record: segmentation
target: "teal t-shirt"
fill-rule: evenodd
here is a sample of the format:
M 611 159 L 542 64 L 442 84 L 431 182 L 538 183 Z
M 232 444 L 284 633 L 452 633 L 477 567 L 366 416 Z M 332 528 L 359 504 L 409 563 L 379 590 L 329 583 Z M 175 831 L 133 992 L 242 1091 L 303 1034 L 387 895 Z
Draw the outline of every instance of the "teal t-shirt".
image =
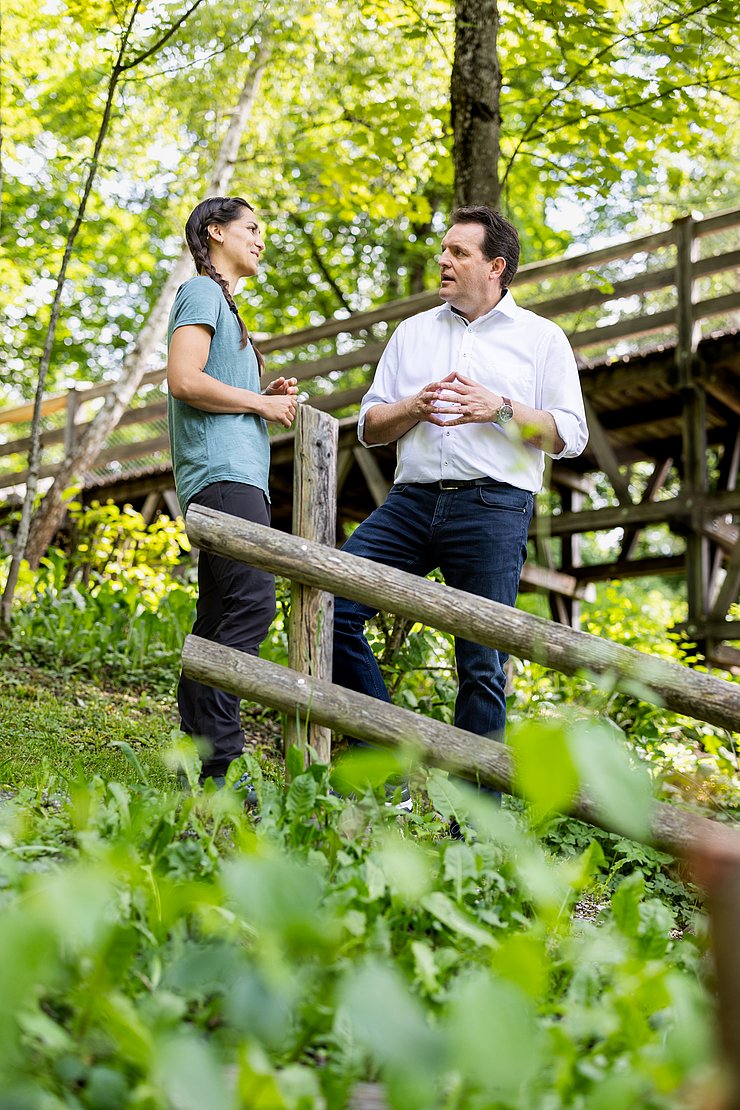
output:
M 168 399 L 168 420 L 173 469 L 177 494 L 183 514 L 194 495 L 206 486 L 217 481 L 234 481 L 258 487 L 268 495 L 269 439 L 265 421 L 254 414 L 223 414 L 202 411 L 170 395 Z M 218 284 L 207 276 L 197 276 L 184 283 L 178 290 L 170 315 L 168 327 L 168 345 L 177 327 L 196 324 L 207 326 L 212 335 L 209 356 L 203 372 L 229 385 L 260 393 L 259 366 L 250 342 L 242 349 L 239 325 Z

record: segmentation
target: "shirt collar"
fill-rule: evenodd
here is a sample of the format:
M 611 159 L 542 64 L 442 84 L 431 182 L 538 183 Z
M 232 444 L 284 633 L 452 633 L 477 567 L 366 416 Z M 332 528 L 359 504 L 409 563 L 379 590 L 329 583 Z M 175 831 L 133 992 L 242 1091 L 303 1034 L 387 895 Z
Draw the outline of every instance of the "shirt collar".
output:
M 507 288 L 499 302 L 487 313 L 472 322 L 476 325 L 493 318 L 494 314 L 500 313 L 513 320 L 519 310 L 512 293 L 510 289 Z M 445 302 L 437 310 L 437 316 L 444 312 L 450 313 L 450 315 L 459 319 L 467 326 L 469 326 L 469 322 L 463 315 L 452 308 L 452 306 Z

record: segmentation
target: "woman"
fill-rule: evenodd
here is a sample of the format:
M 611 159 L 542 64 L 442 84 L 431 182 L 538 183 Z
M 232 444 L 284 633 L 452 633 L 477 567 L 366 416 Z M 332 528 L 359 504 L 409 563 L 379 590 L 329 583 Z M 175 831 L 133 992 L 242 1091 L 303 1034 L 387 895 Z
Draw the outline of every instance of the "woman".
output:
M 296 412 L 297 379 L 278 378 L 261 393 L 259 377 L 264 361 L 253 346 L 232 296 L 240 278 L 256 276 L 264 245 L 252 207 L 242 198 L 212 197 L 197 205 L 186 223 L 186 238 L 198 274 L 179 288 L 169 319 L 167 379 L 169 393 L 168 416 L 175 485 L 183 514 L 192 502 L 266 525 L 270 523 L 268 484 L 269 454 L 267 421 L 290 427 Z M 275 614 L 274 576 L 229 559 L 202 551 L 197 574 L 200 586 L 193 634 L 256 655 Z M 230 763 L 242 753 L 244 745 L 239 698 L 181 675 L 177 693 L 183 732 L 206 740 L 200 781 L 212 777 L 221 786 Z

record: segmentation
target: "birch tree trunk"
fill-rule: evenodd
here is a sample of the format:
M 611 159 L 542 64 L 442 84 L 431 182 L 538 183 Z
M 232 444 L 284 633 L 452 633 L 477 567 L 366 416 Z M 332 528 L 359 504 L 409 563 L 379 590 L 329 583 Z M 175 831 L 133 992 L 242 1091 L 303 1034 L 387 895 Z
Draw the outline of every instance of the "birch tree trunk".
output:
M 98 168 L 100 154 L 110 123 L 115 93 L 122 74 L 126 68 L 124 60 L 141 2 L 136 0 L 120 40 L 119 51 L 108 80 L 104 110 L 75 220 L 68 233 L 56 285 L 40 363 L 33 410 L 27 482 L 14 548 L 0 607 L 0 625 L 3 635 L 7 635 L 11 622 L 12 602 L 17 584 L 21 565 L 27 546 L 38 483 L 41 455 L 41 407 L 61 306 L 61 299 L 66 280 L 66 275 L 76 239 L 85 217 L 87 203 Z
M 63 463 L 33 520 L 25 556 L 31 566 L 37 566 L 64 516 L 63 492 L 90 468 L 136 392 L 154 354 L 165 338 L 169 313 L 178 288 L 191 274 L 193 263 L 189 250 L 185 247 L 176 262 L 134 346 L 124 360 L 119 380 L 106 396 L 104 404 Z M 269 47 L 263 41 L 250 68 L 217 157 L 211 179 L 202 197 L 226 194 L 232 178 L 242 136 L 251 114 L 258 91 L 261 77 L 269 55 Z
M 477 204 L 498 208 L 500 191 L 498 176 L 500 125 L 500 103 L 501 73 L 497 51 L 497 36 L 499 20 L 496 0 L 456 0 L 455 33 L 455 52 L 451 80 L 451 121 L 453 132 L 453 154 L 455 177 L 455 206 Z

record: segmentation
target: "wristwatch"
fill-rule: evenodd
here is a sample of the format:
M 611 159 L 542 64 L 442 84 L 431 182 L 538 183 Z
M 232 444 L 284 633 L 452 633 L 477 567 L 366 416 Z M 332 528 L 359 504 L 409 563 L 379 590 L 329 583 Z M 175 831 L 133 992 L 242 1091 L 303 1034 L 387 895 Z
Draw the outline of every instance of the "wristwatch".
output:
M 504 424 L 511 420 L 513 416 L 513 408 L 511 400 L 503 395 L 502 398 L 502 403 L 496 413 L 494 420 L 497 423 Z

